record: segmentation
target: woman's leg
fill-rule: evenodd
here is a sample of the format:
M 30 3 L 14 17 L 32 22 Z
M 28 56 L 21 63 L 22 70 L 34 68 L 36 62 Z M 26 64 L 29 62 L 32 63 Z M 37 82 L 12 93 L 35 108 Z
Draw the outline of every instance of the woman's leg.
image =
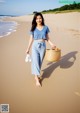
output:
M 36 86 L 40 86 L 39 78 L 40 74 L 40 56 L 38 50 L 38 46 L 37 48 L 38 44 L 34 43 L 36 44 L 32 46 L 32 74 L 35 75 L 36 85 Z
M 44 42 L 41 47 L 40 54 L 40 59 L 39 64 L 40 62 L 40 69 L 45 55 L 46 48 L 46 44 Z
M 46 47 L 45 43 L 39 43 L 35 43 L 35 45 L 33 45 L 32 50 L 32 74 L 35 75 L 36 85 L 39 86 L 40 86 L 39 78 L 40 74 L 40 71 L 42 63 L 44 56 L 46 48 Z M 39 45 L 40 44 L 40 48 Z
M 32 53 L 32 74 L 35 75 L 39 76 L 40 74 L 40 56 L 37 50 L 33 50 Z

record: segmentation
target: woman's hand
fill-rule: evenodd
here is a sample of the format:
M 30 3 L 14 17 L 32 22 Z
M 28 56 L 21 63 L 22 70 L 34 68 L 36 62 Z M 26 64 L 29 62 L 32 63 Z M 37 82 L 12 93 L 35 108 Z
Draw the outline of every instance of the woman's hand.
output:
M 53 49 L 56 49 L 56 46 L 55 45 L 51 45 L 52 50 Z
M 26 53 L 29 54 L 29 50 L 27 48 Z

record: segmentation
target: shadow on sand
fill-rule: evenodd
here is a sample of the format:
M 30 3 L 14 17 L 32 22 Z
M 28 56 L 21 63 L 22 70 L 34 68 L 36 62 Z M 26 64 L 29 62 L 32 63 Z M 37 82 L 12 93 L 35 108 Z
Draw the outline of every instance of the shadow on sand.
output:
M 74 51 L 72 52 L 71 52 L 61 57 L 61 58 L 58 62 L 52 63 L 54 62 L 48 62 L 50 63 L 46 64 L 50 66 L 48 67 L 43 70 L 42 69 L 43 73 L 41 77 L 41 82 L 40 80 L 42 86 L 42 83 L 43 79 L 48 78 L 49 78 L 52 72 L 59 66 L 61 67 L 59 68 L 63 68 L 67 69 L 65 68 L 70 68 L 74 63 L 76 59 L 76 55 L 78 52 L 79 51 Z

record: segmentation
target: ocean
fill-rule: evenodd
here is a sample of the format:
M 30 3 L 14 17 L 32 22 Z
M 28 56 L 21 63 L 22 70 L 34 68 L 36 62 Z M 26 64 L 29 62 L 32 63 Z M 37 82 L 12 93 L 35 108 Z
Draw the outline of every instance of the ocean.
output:
M 18 23 L 14 21 L 3 21 L 5 20 L 3 19 L 7 17 L 2 17 L 1 15 L 0 20 L 0 38 L 4 37 L 11 34 L 12 32 L 16 31 L 16 30 Z

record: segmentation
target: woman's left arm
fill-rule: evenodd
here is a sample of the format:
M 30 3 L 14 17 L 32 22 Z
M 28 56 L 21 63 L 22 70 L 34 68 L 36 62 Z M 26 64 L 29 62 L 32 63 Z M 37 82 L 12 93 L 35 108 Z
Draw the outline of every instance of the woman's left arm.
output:
M 55 49 L 56 47 L 52 42 L 50 39 L 49 34 L 47 34 L 47 41 L 50 45 L 52 49 Z

